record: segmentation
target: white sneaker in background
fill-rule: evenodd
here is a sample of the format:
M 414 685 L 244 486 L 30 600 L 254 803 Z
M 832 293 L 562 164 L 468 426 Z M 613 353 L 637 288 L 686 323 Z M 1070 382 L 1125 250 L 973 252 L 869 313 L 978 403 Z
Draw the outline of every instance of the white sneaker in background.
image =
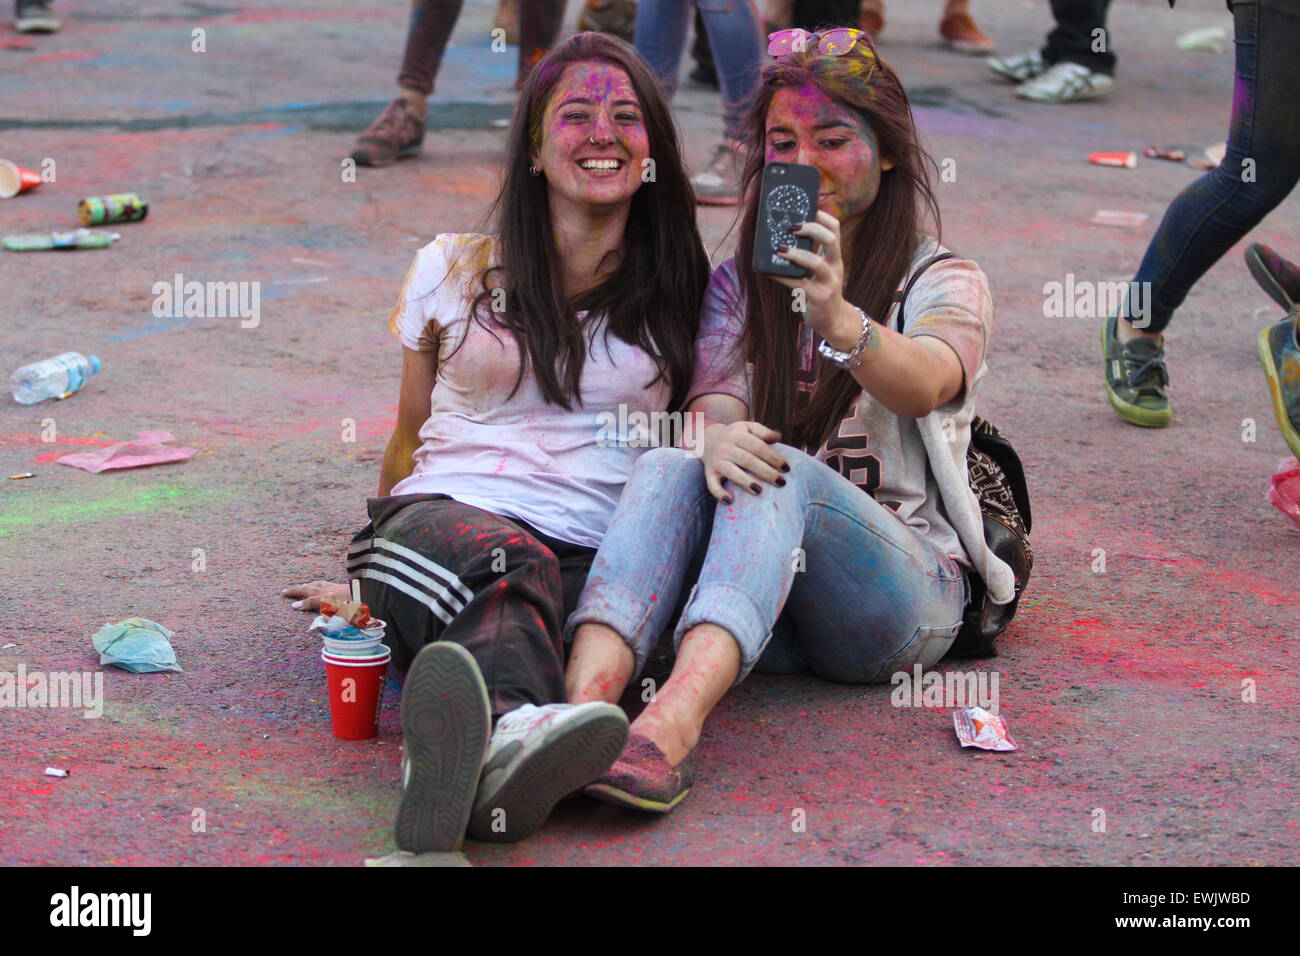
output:
M 1055 64 L 1038 77 L 1025 81 L 1015 91 L 1017 97 L 1038 102 L 1053 103 L 1073 102 L 1095 97 L 1110 91 L 1115 85 L 1112 77 L 1092 71 L 1079 64 L 1061 61 Z

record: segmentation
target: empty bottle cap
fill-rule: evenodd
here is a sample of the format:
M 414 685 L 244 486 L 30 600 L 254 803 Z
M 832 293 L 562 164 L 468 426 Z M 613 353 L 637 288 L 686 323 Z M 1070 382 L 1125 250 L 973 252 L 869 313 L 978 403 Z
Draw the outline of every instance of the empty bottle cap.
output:
M 101 361 L 96 355 L 89 355 L 87 358 L 91 368 L 91 373 L 94 374 L 98 372 L 101 368 Z

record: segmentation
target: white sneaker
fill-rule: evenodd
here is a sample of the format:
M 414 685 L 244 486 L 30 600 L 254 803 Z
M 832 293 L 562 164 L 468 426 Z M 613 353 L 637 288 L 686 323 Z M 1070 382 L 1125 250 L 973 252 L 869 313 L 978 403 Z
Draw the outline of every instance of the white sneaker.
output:
M 1079 64 L 1061 61 L 1055 64 L 1038 77 L 1024 82 L 1016 90 L 1017 97 L 1038 102 L 1053 103 L 1073 102 L 1091 98 L 1107 93 L 1114 87 L 1113 77 L 1092 71 Z
M 738 205 L 740 194 L 740 181 L 744 164 L 744 150 L 737 145 L 725 142 L 716 147 L 708 167 L 703 171 L 692 176 L 690 181 L 697 203 L 708 205 Z
M 493 842 L 519 841 L 536 832 L 559 800 L 600 778 L 621 754 L 628 737 L 628 719 L 619 707 L 602 701 L 577 704 L 524 705 L 500 717 L 488 748 L 468 830 L 475 839 Z
M 991 71 L 1008 80 L 1017 83 L 1022 83 L 1043 74 L 1048 67 L 1037 49 L 1011 57 L 989 57 L 985 63 Z
M 491 713 L 486 686 L 474 658 L 462 646 L 448 641 L 439 641 L 422 648 L 408 672 L 403 690 L 401 712 L 403 733 L 402 790 L 394 825 L 397 848 L 414 853 L 443 852 L 458 850 L 469 818 L 491 727 Z

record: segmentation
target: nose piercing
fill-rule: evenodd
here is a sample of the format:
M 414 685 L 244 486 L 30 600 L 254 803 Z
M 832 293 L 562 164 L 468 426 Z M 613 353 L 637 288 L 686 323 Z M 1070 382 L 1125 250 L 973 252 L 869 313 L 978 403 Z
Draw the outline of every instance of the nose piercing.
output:
M 592 134 L 589 138 L 589 139 L 592 145 L 596 145 L 596 138 Z

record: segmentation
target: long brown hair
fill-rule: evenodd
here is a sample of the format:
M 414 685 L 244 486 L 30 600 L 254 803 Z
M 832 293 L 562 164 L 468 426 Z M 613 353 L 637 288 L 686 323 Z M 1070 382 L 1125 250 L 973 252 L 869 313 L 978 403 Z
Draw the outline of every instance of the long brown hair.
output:
M 878 140 L 878 154 L 893 161 L 893 168 L 882 173 L 878 194 L 861 219 L 845 261 L 845 299 L 876 319 L 886 320 L 895 293 L 912 261 L 927 214 L 938 235 L 941 221 L 928 174 L 936 165 L 919 144 L 908 98 L 897 75 L 876 53 L 865 34 L 841 56 L 819 55 L 815 44 L 765 66 L 745 126 L 748 155 L 742 181 L 746 201 L 735 262 L 747 309 L 742 359 L 755 364 L 750 416 L 782 433 L 784 440 L 800 448 L 815 449 L 825 442 L 862 389 L 850 374 L 818 356 L 817 383 L 808 407 L 796 411 L 796 376 L 801 316 L 795 312 L 789 290 L 754 270 L 751 258 L 759 214 L 759 189 L 766 151 L 766 119 L 772 99 L 780 89 L 813 86 L 863 117 Z
M 678 136 L 666 101 L 648 64 L 632 46 L 605 33 L 585 32 L 573 35 L 553 49 L 531 70 L 520 94 L 508 138 L 504 182 L 488 216 L 499 243 L 500 261 L 481 272 L 482 289 L 473 303 L 474 318 L 487 328 L 502 328 L 513 336 L 547 402 L 569 409 L 582 401 L 579 384 L 591 336 L 577 320 L 577 312 L 608 316 L 605 332 L 651 355 L 659 373 L 647 386 L 662 380 L 670 385 L 672 409 L 679 406 L 690 383 L 699 310 L 709 275 L 709 263 L 696 222 L 693 193 L 684 170 Z M 551 95 L 568 64 L 592 60 L 608 62 L 626 71 L 639 101 L 653 161 L 654 176 L 634 193 L 624 235 L 623 254 L 617 268 L 599 285 L 569 302 L 563 293 L 560 263 L 551 224 L 546 177 L 530 175 L 530 154 L 540 144 L 542 119 Z M 486 308 L 495 284 L 505 288 L 503 312 Z M 522 363 L 511 395 L 521 385 L 525 371 Z

